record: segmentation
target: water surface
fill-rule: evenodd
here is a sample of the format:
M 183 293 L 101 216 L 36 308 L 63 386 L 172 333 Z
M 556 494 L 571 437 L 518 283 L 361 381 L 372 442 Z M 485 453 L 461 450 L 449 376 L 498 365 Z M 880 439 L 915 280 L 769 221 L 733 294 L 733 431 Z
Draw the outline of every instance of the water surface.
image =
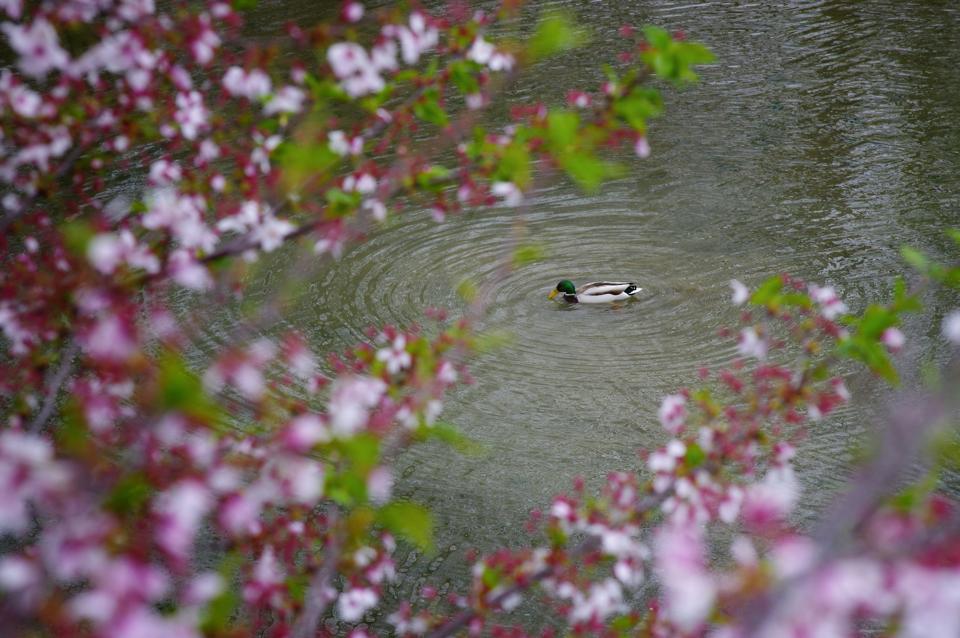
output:
M 652 157 L 631 161 L 632 173 L 589 196 L 562 180 L 532 192 L 526 220 L 528 233 L 549 251 L 545 259 L 492 282 L 491 309 L 485 326 L 511 332 L 510 345 L 479 357 L 471 367 L 478 382 L 451 395 L 444 416 L 486 447 L 485 455 L 465 458 L 438 444 L 408 451 L 398 460 L 399 492 L 432 507 L 439 527 L 439 552 L 433 557 L 408 556 L 401 568 L 440 579 L 462 571 L 462 550 L 523 542 L 517 525 L 580 474 L 595 485 L 610 471 L 640 467 L 636 450 L 665 440 L 655 415 L 661 395 L 694 381 L 697 367 L 730 362 L 735 351 L 716 331 L 737 317 L 727 302 L 731 277 L 754 285 L 772 273 L 785 272 L 836 286 L 853 308 L 885 294 L 901 266 L 897 250 L 906 243 L 942 256 L 949 245 L 940 231 L 960 224 L 960 49 L 960 10 L 953 2 L 849 1 L 776 2 L 535 2 L 537 8 L 568 7 L 596 36 L 586 49 L 543 63 L 509 98 L 517 102 L 562 98 L 561 87 L 593 87 L 599 79 L 598 61 L 615 57 L 619 25 L 655 23 L 709 45 L 720 61 L 704 69 L 700 86 L 667 93 L 668 114 L 651 128 Z M 513 222 L 513 211 L 500 209 L 433 222 L 425 212 L 406 214 L 303 284 L 300 308 L 289 320 L 321 351 L 350 346 L 370 324 L 418 322 L 426 305 L 460 309 L 454 287 L 464 278 L 490 283 Z M 879 396 L 854 378 L 865 394 L 812 435 L 799 467 L 806 488 L 803 515 L 811 515 L 841 483 L 849 468 L 851 447 L 874 416 L 868 406 Z M 644 286 L 639 301 L 622 308 L 562 308 L 545 301 L 548 290 L 562 277 L 581 282 L 605 278 L 629 278 Z M 289 18 L 308 21 L 320 13 L 310 2 L 264 2 L 255 25 L 266 32 Z M 937 332 L 919 320 L 905 327 L 921 356 L 936 356 Z M 940 297 L 934 313 L 959 300 Z

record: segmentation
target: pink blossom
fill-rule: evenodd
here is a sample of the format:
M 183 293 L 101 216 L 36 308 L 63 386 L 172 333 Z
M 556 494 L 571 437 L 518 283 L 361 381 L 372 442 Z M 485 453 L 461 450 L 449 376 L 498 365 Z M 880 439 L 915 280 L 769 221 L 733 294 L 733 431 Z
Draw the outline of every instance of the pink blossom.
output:
M 397 336 L 389 347 L 383 348 L 377 351 L 376 358 L 379 361 L 385 362 L 388 373 L 394 375 L 407 368 L 412 364 L 412 357 L 406 350 L 406 338 L 402 334 Z
M 252 236 L 264 252 L 271 252 L 281 246 L 285 238 L 296 229 L 295 225 L 288 221 L 283 219 L 279 219 L 268 213 L 263 218 L 259 225 L 253 229 Z
M 665 430 L 671 434 L 676 434 L 683 427 L 686 416 L 686 399 L 683 395 L 675 394 L 666 396 L 662 402 L 658 413 L 660 421 Z
M 362 209 L 370 212 L 373 218 L 377 221 L 381 222 L 385 220 L 387 215 L 387 210 L 385 205 L 378 199 L 366 199 L 361 205 Z
M 652 152 L 646 136 L 641 135 L 636 140 L 634 148 L 636 155 L 642 159 L 648 158 Z
M 412 12 L 409 19 L 409 27 L 400 25 L 387 25 L 393 29 L 384 29 L 384 35 L 396 35 L 400 44 L 402 57 L 405 63 L 409 65 L 415 64 L 423 53 L 433 48 L 438 43 L 439 35 L 438 30 L 428 25 L 426 17 L 421 12 Z
M 749 298 L 750 294 L 749 289 L 739 281 L 735 279 L 730 281 L 730 286 L 733 290 L 732 299 L 732 303 L 737 306 L 743 305 Z
M 174 118 L 180 126 L 181 131 L 184 137 L 189 140 L 195 139 L 201 130 L 208 128 L 210 115 L 204 104 L 202 94 L 197 91 L 179 92 L 175 99 L 177 110 L 174 114 Z
M 340 130 L 335 130 L 328 133 L 329 147 L 333 152 L 341 156 L 352 155 L 358 155 L 363 152 L 364 138 L 361 136 L 348 138 L 344 132 Z
M 276 463 L 271 465 L 271 469 L 281 488 L 285 497 L 295 503 L 310 506 L 315 505 L 318 499 L 323 495 L 324 479 L 325 471 L 323 465 L 314 460 L 296 456 L 287 455 L 278 459 Z
M 956 345 L 960 345 L 960 310 L 953 310 L 946 314 L 942 322 L 942 334 L 948 341 Z
M 364 48 L 353 42 L 343 42 L 332 45 L 327 52 L 327 59 L 336 76 L 341 79 L 341 86 L 351 97 L 357 97 L 382 90 L 386 84 Z
M 160 548 L 180 561 L 187 560 L 201 521 L 213 505 L 210 490 L 197 480 L 187 479 L 176 484 L 155 497 L 153 510 L 158 519 L 154 534 Z
M 625 612 L 627 608 L 623 600 L 623 592 L 620 583 L 611 577 L 600 582 L 591 583 L 588 591 L 585 595 L 578 590 L 574 592 L 568 617 L 569 621 L 574 624 L 581 623 L 602 622 L 611 615 Z
M 275 94 L 269 98 L 264 106 L 264 114 L 268 116 L 275 115 L 281 113 L 299 113 L 303 108 L 303 103 L 306 98 L 306 94 L 302 89 L 288 85 L 283 87 Z
M 331 434 L 329 428 L 319 416 L 312 414 L 303 414 L 291 420 L 284 432 L 282 439 L 290 449 L 300 452 L 304 452 L 319 443 L 325 443 L 331 441 Z
M 344 5 L 341 11 L 341 16 L 344 21 L 351 23 L 357 22 L 364 16 L 364 7 L 360 2 L 352 1 L 348 1 Z
M 468 110 L 477 110 L 484 107 L 486 103 L 486 99 L 483 93 L 477 92 L 479 93 L 473 93 L 466 95 L 465 99 Z
M 338 616 L 346 622 L 356 622 L 360 620 L 367 611 L 375 606 L 379 602 L 379 597 L 373 588 L 357 587 L 342 593 L 337 600 L 337 608 Z
M 328 410 L 331 420 L 332 432 L 339 437 L 350 437 L 366 424 L 370 409 L 374 407 L 380 400 L 387 387 L 383 381 L 371 377 L 359 376 L 337 378 L 333 385 Z
M 18 19 L 21 17 L 22 7 L 22 0 L 0 0 L 0 9 L 3 9 L 12 19 Z
M 905 335 L 897 328 L 892 327 L 885 329 L 881 336 L 881 342 L 889 349 L 894 352 L 895 352 L 902 348 L 905 342 Z
M 827 320 L 832 320 L 847 312 L 847 307 L 839 297 L 832 286 L 821 287 L 814 284 L 809 284 L 808 289 L 815 302 L 819 304 L 821 308 L 821 313 Z
M 387 502 L 390 498 L 394 482 L 393 473 L 388 467 L 378 466 L 371 471 L 367 478 L 367 491 L 371 502 L 375 504 L 382 504 Z
M 521 190 L 512 182 L 494 182 L 491 186 L 491 193 L 496 196 L 501 198 L 506 206 L 513 207 L 517 206 L 523 201 L 523 195 Z
M 272 546 L 267 546 L 255 565 L 251 577 L 243 588 L 243 599 L 249 603 L 264 604 L 278 607 L 282 604 L 284 588 L 283 571 L 278 563 Z
M 665 615 L 683 631 L 692 633 L 705 622 L 712 608 L 717 592 L 717 585 L 706 569 L 702 530 L 699 526 L 692 524 L 667 524 L 658 529 L 655 536 L 655 551 L 656 565 L 664 591 Z
M 180 180 L 182 176 L 182 170 L 178 162 L 162 159 L 152 163 L 150 168 L 148 180 L 154 186 L 163 186 L 171 184 Z
M 0 328 L 10 343 L 10 353 L 16 356 L 22 356 L 28 353 L 28 345 L 37 338 L 33 333 L 26 329 L 19 319 L 15 310 L 8 302 L 0 302 Z
M 41 597 L 42 574 L 34 562 L 22 556 L 8 554 L 0 559 L 0 588 L 21 612 L 30 611 Z
M 186 288 L 199 291 L 207 290 L 213 286 L 213 280 L 207 268 L 202 265 L 186 250 L 180 249 L 174 251 L 169 258 L 168 269 L 173 280 Z
M 261 500 L 251 495 L 240 493 L 227 497 L 222 504 L 218 513 L 218 521 L 222 528 L 232 535 L 237 536 L 259 533 L 262 526 L 259 518 L 263 504 Z
M 492 44 L 484 40 L 482 36 L 477 36 L 468 51 L 466 57 L 471 60 L 485 66 L 490 60 L 496 49 Z
M 183 195 L 171 188 L 166 187 L 153 190 L 146 196 L 147 210 L 142 219 L 143 227 L 150 229 L 168 229 L 183 248 L 197 248 L 207 251 L 212 250 L 217 241 L 217 235 L 203 222 L 203 213 L 206 208 L 206 201 L 200 195 Z
M 770 521 L 783 519 L 791 512 L 799 497 L 800 486 L 792 467 L 788 463 L 784 465 L 770 468 L 762 481 L 747 488 L 743 507 L 743 515 L 746 521 L 756 524 L 763 525 Z
M 63 70 L 69 62 L 69 57 L 64 49 L 60 46 L 58 34 L 51 24 L 44 17 L 39 17 L 28 27 L 12 23 L 3 23 L 2 28 L 7 35 L 10 46 L 19 56 L 18 65 L 25 74 L 42 80 L 51 70 Z
M 112 233 L 105 233 L 95 236 L 88 245 L 87 256 L 92 265 L 103 274 L 112 274 L 121 264 L 126 263 L 133 267 L 142 269 L 151 274 L 159 272 L 160 266 L 159 259 L 149 251 L 148 247 L 138 244 L 129 230 L 123 229 L 118 234 Z
M 229 94 L 236 97 L 244 97 L 250 100 L 257 100 L 270 94 L 272 86 L 269 76 L 263 71 L 259 69 L 253 69 L 246 71 L 238 66 L 231 66 L 223 76 L 222 83 Z
M 219 37 L 210 27 L 207 20 L 203 19 L 203 29 L 198 37 L 195 38 L 190 44 L 190 49 L 195 60 L 201 65 L 205 65 L 212 61 L 215 49 L 222 43 Z
M 114 315 L 107 315 L 97 320 L 89 331 L 83 336 L 82 341 L 85 350 L 92 358 L 107 362 L 124 362 L 131 358 L 138 350 L 138 344 L 136 340 L 135 328 L 129 323 Z
M 43 101 L 39 94 L 21 85 L 15 85 L 6 90 L 6 95 L 12 109 L 19 115 L 26 118 L 34 118 L 41 114 L 41 108 L 43 105 Z
M 738 345 L 738 352 L 743 356 L 756 358 L 761 361 L 766 358 L 768 347 L 767 341 L 759 335 L 755 328 L 749 327 L 741 330 Z
M 60 491 L 68 487 L 70 472 L 66 464 L 54 460 L 52 447 L 48 439 L 14 430 L 8 430 L 0 433 L 0 533 L 11 532 L 19 534 L 26 531 L 31 517 L 28 509 L 31 503 L 41 505 Z
M 362 172 L 356 175 L 352 174 L 345 177 L 343 183 L 343 190 L 349 192 L 358 192 L 364 194 L 369 194 L 375 191 L 377 187 L 377 181 L 373 176 L 366 172 Z

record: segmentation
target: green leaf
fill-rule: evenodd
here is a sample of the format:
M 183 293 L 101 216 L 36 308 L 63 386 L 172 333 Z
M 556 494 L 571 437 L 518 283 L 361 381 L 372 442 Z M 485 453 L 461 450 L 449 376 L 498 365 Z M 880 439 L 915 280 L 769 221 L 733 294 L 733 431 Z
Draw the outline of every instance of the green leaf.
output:
M 135 515 L 143 511 L 153 492 L 150 482 L 140 473 L 135 473 L 124 477 L 114 488 L 105 500 L 104 507 L 122 517 L 130 515 Z
M 465 95 L 476 94 L 480 89 L 479 83 L 476 76 L 481 67 L 478 63 L 467 60 L 459 60 L 450 64 L 449 69 L 451 82 Z
M 769 278 L 761 284 L 751 297 L 750 302 L 756 305 L 767 305 L 778 296 L 783 287 L 783 279 L 778 275 Z
M 701 447 L 695 443 L 689 443 L 685 456 L 685 464 L 691 469 L 700 466 L 706 459 L 706 455 Z
M 71 253 L 86 260 L 86 253 L 89 242 L 93 239 L 95 232 L 92 226 L 87 222 L 81 219 L 76 219 L 61 224 L 59 228 L 62 235 L 65 246 Z
M 371 434 L 363 433 L 343 440 L 339 443 L 346 459 L 352 464 L 352 468 L 361 473 L 365 474 L 380 462 L 380 440 Z
M 233 0 L 232 3 L 234 9 L 238 11 L 249 11 L 255 9 L 257 5 L 257 0 Z
M 663 110 L 663 104 L 662 97 L 657 90 L 646 87 L 635 87 L 629 94 L 618 99 L 614 104 L 614 112 L 626 121 L 631 127 L 640 132 L 645 132 L 647 119 L 659 116 Z
M 432 516 L 428 509 L 421 505 L 408 501 L 398 501 L 387 504 L 377 512 L 377 522 L 391 532 L 415 544 L 423 551 L 430 551 L 433 546 L 433 523 Z
M 452 171 L 440 165 L 432 165 L 417 174 L 416 180 L 419 187 L 427 190 L 436 191 L 443 188 L 445 180 L 447 180 L 452 173 Z
M 434 88 L 425 92 L 423 96 L 414 104 L 413 109 L 415 115 L 423 121 L 441 126 L 446 126 L 448 122 L 448 117 L 446 113 L 439 105 L 439 97 L 438 93 Z
M 325 195 L 328 205 L 328 214 L 333 217 L 344 217 L 349 215 L 355 211 L 359 205 L 361 200 L 361 194 L 357 192 L 352 192 L 348 193 L 338 188 L 333 187 L 326 190 Z
M 642 31 L 645 39 L 652 47 L 661 48 L 659 49 L 667 48 L 672 41 L 670 34 L 663 28 L 652 25 L 647 25 L 642 27 Z
M 328 144 L 324 143 L 312 144 L 304 144 L 285 142 L 276 150 L 276 158 L 281 169 L 281 176 L 288 191 L 298 192 L 308 180 L 312 180 L 326 176 L 342 161 L 340 157 L 330 149 Z
M 576 20 L 566 12 L 550 12 L 541 19 L 531 40 L 528 49 L 530 57 L 534 60 L 542 59 L 583 45 L 588 39 L 584 30 L 576 26 Z
M 529 149 L 525 144 L 515 141 L 503 149 L 494 176 L 494 181 L 507 181 L 512 182 L 522 190 L 528 186 L 531 178 L 530 159 Z
M 538 244 L 524 244 L 515 249 L 513 255 L 513 264 L 515 268 L 518 268 L 536 261 L 543 259 L 545 255 L 545 251 L 542 245 Z
M 547 132 L 550 143 L 556 150 L 560 152 L 572 150 L 577 141 L 577 135 L 579 128 L 580 119 L 578 114 L 572 111 L 562 109 L 549 112 L 547 120 L 548 128 Z
M 925 255 L 912 247 L 905 246 L 901 248 L 901 256 L 908 265 L 921 272 L 926 272 L 929 264 L 929 261 Z
M 428 428 L 421 428 L 418 432 L 418 436 L 425 438 L 435 438 L 452 447 L 459 452 L 468 456 L 478 456 L 484 453 L 486 449 L 482 444 L 468 437 L 462 433 L 453 425 L 441 422 L 439 422 Z
M 456 290 L 458 295 L 469 304 L 475 299 L 478 292 L 478 288 L 475 282 L 471 279 L 468 278 L 461 281 L 458 285 Z
M 587 192 L 593 192 L 597 190 L 603 181 L 620 176 L 624 173 L 624 169 L 621 165 L 600 159 L 590 153 L 576 153 L 568 156 L 562 163 L 563 167 L 579 186 Z
M 167 352 L 160 357 L 158 362 L 159 374 L 158 378 L 160 391 L 159 402 L 161 406 L 167 410 L 178 411 L 194 417 L 212 422 L 217 421 L 221 414 L 219 408 L 206 393 L 200 379 L 188 369 L 180 356 L 172 352 Z
M 229 554 L 222 560 L 218 571 L 225 586 L 222 592 L 210 601 L 204 611 L 200 625 L 205 635 L 219 635 L 227 632 L 240 601 L 236 588 L 231 585 L 236 582 L 239 570 L 245 559 L 237 552 Z

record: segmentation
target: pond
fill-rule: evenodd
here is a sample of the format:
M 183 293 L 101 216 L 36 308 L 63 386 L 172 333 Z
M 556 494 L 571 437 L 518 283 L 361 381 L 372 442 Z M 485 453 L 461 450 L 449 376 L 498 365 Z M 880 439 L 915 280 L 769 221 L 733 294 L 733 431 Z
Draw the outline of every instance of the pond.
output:
M 522 543 L 521 522 L 579 475 L 595 486 L 609 471 L 640 468 L 637 450 L 665 440 L 655 414 L 662 395 L 695 382 L 698 366 L 716 367 L 734 359 L 734 347 L 717 332 L 737 319 L 729 300 L 728 280 L 735 277 L 753 286 L 772 273 L 787 272 L 836 287 L 854 309 L 885 295 L 902 267 L 898 249 L 906 243 L 943 257 L 949 246 L 941 231 L 960 221 L 960 51 L 960 7 L 950 2 L 849 1 L 773 2 L 563 2 L 537 3 L 532 9 L 567 8 L 594 34 L 587 48 L 544 62 L 507 96 L 510 101 L 561 100 L 566 87 L 592 88 L 599 80 L 599 60 L 613 60 L 619 46 L 615 33 L 621 24 L 657 24 L 709 45 L 719 62 L 703 69 L 700 85 L 666 92 L 667 115 L 652 125 L 650 159 L 629 158 L 631 173 L 589 196 L 565 181 L 546 184 L 530 194 L 525 220 L 528 236 L 544 246 L 548 256 L 492 282 L 490 312 L 483 326 L 512 334 L 509 343 L 476 359 L 470 366 L 477 382 L 448 397 L 444 417 L 484 447 L 482 455 L 464 456 L 432 443 L 409 451 L 398 460 L 398 493 L 428 505 L 437 517 L 438 551 L 432 556 L 409 555 L 400 568 L 439 581 L 463 572 L 463 550 Z M 489 284 L 516 216 L 510 209 L 497 209 L 434 222 L 424 210 L 406 214 L 301 285 L 301 300 L 289 324 L 305 331 L 318 351 L 339 350 L 362 338 L 366 326 L 421 322 L 425 306 L 461 308 L 455 286 L 465 278 Z M 870 424 L 878 391 L 853 379 L 861 396 L 813 433 L 798 465 L 805 488 L 803 516 L 810 517 L 843 482 L 859 434 Z M 631 279 L 644 287 L 639 300 L 622 308 L 558 307 L 545 297 L 562 277 L 579 283 L 602 278 Z M 307 2 L 264 2 L 255 15 L 257 30 L 269 31 L 288 19 L 311 21 L 323 12 Z M 937 335 L 928 317 L 905 327 L 915 357 L 935 356 Z

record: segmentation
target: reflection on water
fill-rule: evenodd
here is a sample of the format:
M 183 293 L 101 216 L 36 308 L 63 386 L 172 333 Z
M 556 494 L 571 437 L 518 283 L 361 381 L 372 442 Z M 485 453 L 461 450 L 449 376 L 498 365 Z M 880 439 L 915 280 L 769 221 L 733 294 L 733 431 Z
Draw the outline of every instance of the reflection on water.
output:
M 515 529 L 531 507 L 541 506 L 579 474 L 594 484 L 609 471 L 639 467 L 635 450 L 664 439 L 654 416 L 661 395 L 694 380 L 696 367 L 730 361 L 734 352 L 716 331 L 737 316 L 726 302 L 730 277 L 754 284 L 769 274 L 785 271 L 837 286 L 854 308 L 885 292 L 900 267 L 897 248 L 906 242 L 940 255 L 948 246 L 938 231 L 959 223 L 960 87 L 960 10 L 950 2 L 799 2 L 787 11 L 781 3 L 563 2 L 537 4 L 568 6 L 597 36 L 589 48 L 546 63 L 510 99 L 525 100 L 558 94 L 558 87 L 596 84 L 598 60 L 612 59 L 617 49 L 612 35 L 622 23 L 657 23 L 710 45 L 720 62 L 704 71 L 701 85 L 668 95 L 668 115 L 651 129 L 652 158 L 634 163 L 635 172 L 589 197 L 564 183 L 533 193 L 527 230 L 550 251 L 547 258 L 495 282 L 488 327 L 511 331 L 513 342 L 478 359 L 472 368 L 478 382 L 449 398 L 445 417 L 488 448 L 485 457 L 462 457 L 440 446 L 417 447 L 399 459 L 399 492 L 432 506 L 438 520 L 441 551 L 429 560 L 410 556 L 403 569 L 443 576 L 462 564 L 459 550 L 520 541 Z M 486 281 L 510 231 L 512 212 L 498 209 L 434 224 L 426 214 L 411 214 L 380 231 L 304 286 L 302 302 L 290 322 L 307 332 L 318 350 L 337 349 L 353 342 L 369 324 L 419 322 L 424 306 L 459 308 L 454 286 L 463 278 Z M 845 452 L 866 420 L 863 400 L 814 434 L 802 470 L 810 513 L 839 483 L 849 460 Z M 631 279 L 645 287 L 639 301 L 618 309 L 585 307 L 563 312 L 545 296 L 561 277 L 580 283 L 601 278 Z M 310 19 L 313 2 L 269 2 L 263 29 L 281 17 Z M 907 326 L 909 336 L 933 351 L 933 336 Z

